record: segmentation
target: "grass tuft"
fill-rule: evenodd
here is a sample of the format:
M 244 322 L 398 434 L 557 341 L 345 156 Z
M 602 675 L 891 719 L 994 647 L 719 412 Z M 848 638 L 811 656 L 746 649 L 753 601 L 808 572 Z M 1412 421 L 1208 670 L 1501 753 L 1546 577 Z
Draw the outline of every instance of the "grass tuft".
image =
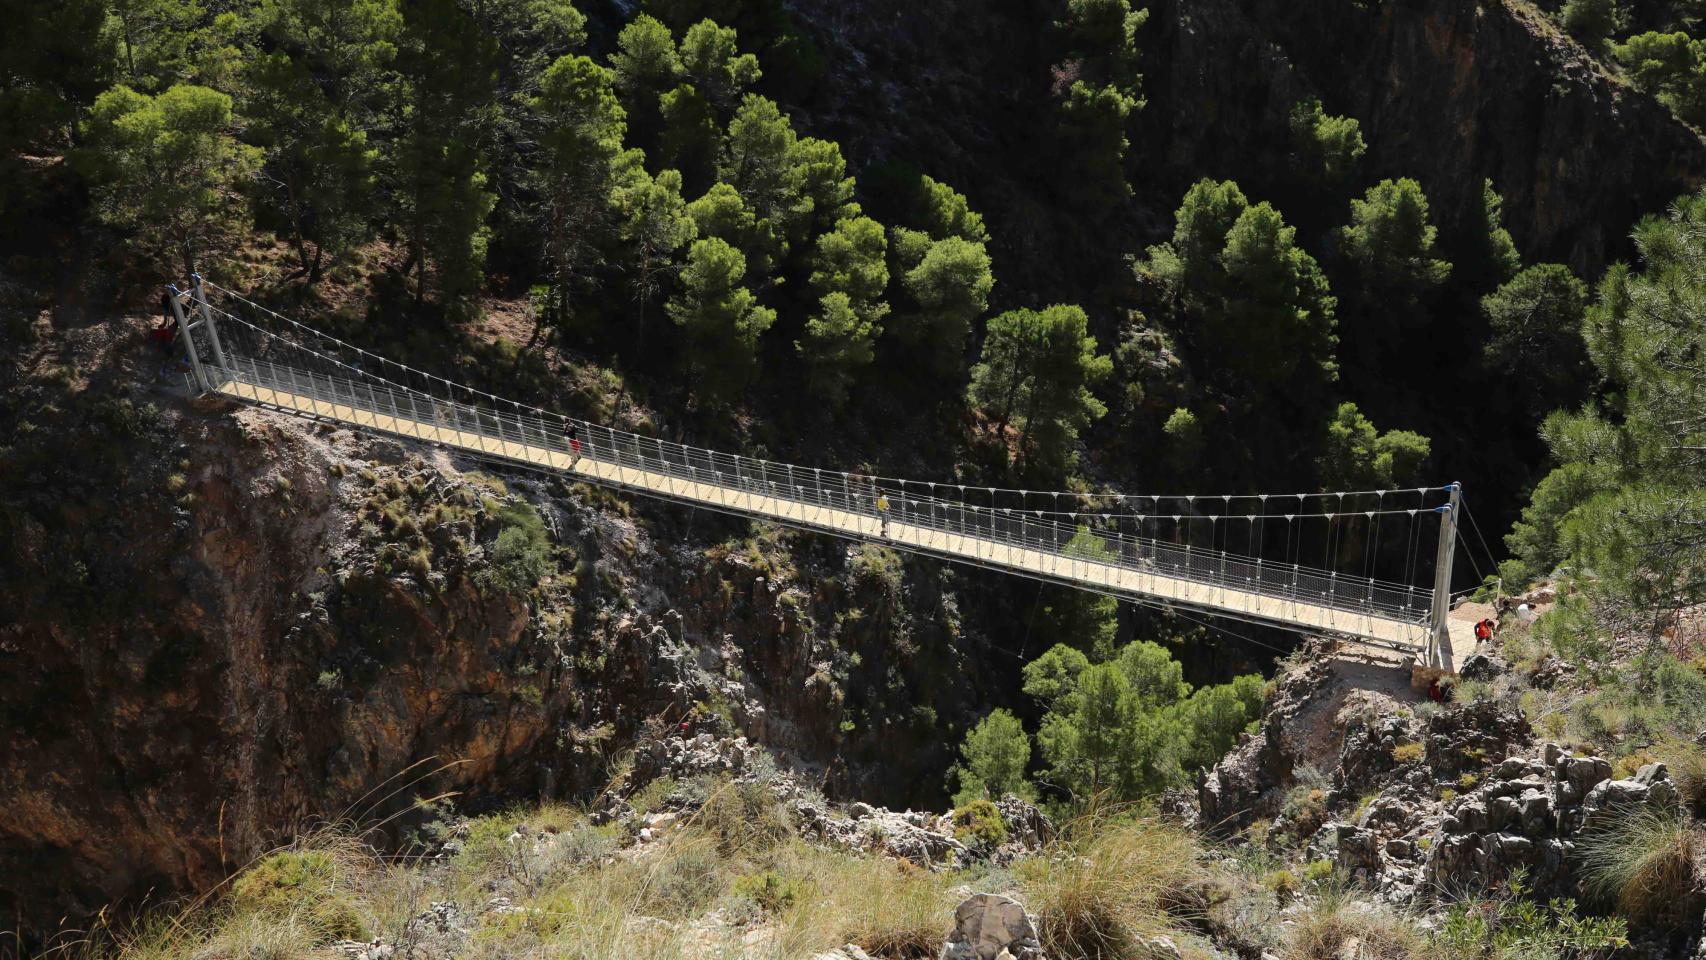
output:
M 1607 825 L 1581 834 L 1576 843 L 1582 889 L 1589 897 L 1614 906 L 1633 922 L 1666 926 L 1698 919 L 1699 907 L 1695 891 L 1697 872 L 1695 865 L 1706 848 L 1701 834 L 1682 813 L 1644 808 L 1611 818 Z

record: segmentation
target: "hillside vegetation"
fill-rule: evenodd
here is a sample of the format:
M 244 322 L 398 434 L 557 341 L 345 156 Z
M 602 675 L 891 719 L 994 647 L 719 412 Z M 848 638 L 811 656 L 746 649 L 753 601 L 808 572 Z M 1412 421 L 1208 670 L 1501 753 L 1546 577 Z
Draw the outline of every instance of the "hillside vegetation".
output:
M 9 950 L 177 960 L 506 956 L 969 958 L 986 909 L 1013 958 L 1559 958 L 1698 955 L 1706 887 L 1706 350 L 1706 10 L 1683 0 L 1365 2 L 872 0 L 0 0 L 0 516 L 1 912 L 16 919 Z M 147 335 L 163 286 L 197 272 L 364 348 L 496 394 L 644 434 L 821 467 L 1053 494 L 1095 551 L 1094 496 L 1178 494 L 1173 538 L 1331 567 L 1420 583 L 1406 544 L 1289 525 L 1283 547 L 1191 522 L 1199 496 L 1407 490 L 1462 480 L 1473 503 L 1453 591 L 1499 627 L 1435 693 L 1321 643 L 623 496 L 187 395 Z

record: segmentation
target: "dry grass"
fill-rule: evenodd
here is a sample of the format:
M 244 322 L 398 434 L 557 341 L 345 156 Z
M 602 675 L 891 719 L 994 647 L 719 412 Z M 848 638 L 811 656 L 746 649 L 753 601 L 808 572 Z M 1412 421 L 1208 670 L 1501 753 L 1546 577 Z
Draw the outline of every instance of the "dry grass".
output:
M 1651 749 L 1652 755 L 1665 764 L 1670 775 L 1678 787 L 1689 810 L 1698 818 L 1706 813 L 1706 749 L 1692 742 L 1678 738 L 1672 738 L 1661 741 Z
M 1036 915 L 1049 956 L 1136 960 L 1150 956 L 1145 938 L 1159 934 L 1188 939 L 1176 919 L 1202 909 L 1182 906 L 1210 875 L 1189 832 L 1144 820 L 1094 819 L 1073 825 L 1056 848 L 1002 872 L 983 867 L 934 872 L 889 858 L 817 847 L 778 829 L 786 821 L 765 792 L 722 785 L 661 839 L 639 846 L 623 845 L 612 828 L 591 826 L 579 811 L 558 806 L 474 820 L 449 861 L 393 862 L 349 838 L 322 834 L 254 864 L 208 902 L 157 922 L 124 940 L 85 950 L 83 960 L 272 960 L 329 956 L 330 941 L 357 924 L 361 933 L 407 948 L 426 933 L 411 920 L 436 902 L 454 902 L 471 933 L 462 954 L 472 958 L 560 956 L 591 960 L 685 960 L 709 957 L 784 960 L 826 952 L 851 941 L 878 958 L 929 958 L 937 955 L 965 889 L 1017 893 Z M 788 896 L 755 899 L 754 875 Z M 508 909 L 492 909 L 494 896 L 508 897 Z
M 1285 956 L 1294 960 L 1339 960 L 1344 957 L 1355 957 L 1359 960 L 1406 960 L 1431 956 L 1429 941 L 1410 919 L 1389 909 L 1351 899 L 1342 888 L 1331 888 L 1324 891 L 1307 912 L 1299 915 L 1287 935 Z
M 1164 932 L 1170 925 L 1166 907 L 1173 895 L 1201 877 L 1195 840 L 1185 829 L 1149 820 L 1117 822 L 1089 817 L 1070 826 L 1064 846 L 1055 856 L 1021 863 L 1015 871 L 1029 907 L 1036 916 L 1045 951 L 1056 957 L 1119 958 L 1147 956 L 1142 938 Z
M 1616 905 L 1618 911 L 1635 923 L 1662 925 L 1698 920 L 1697 863 L 1706 849 L 1706 839 L 1684 814 L 1643 808 L 1614 818 L 1605 827 L 1584 833 L 1577 841 L 1576 853 L 1581 865 L 1580 874 L 1583 891 L 1595 899 Z

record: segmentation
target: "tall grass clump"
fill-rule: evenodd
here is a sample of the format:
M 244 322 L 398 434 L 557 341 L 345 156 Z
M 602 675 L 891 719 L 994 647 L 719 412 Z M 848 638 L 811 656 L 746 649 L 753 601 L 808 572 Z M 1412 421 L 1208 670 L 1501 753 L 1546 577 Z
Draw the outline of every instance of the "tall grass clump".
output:
M 1618 911 L 1635 923 L 1667 926 L 1698 918 L 1700 898 L 1696 892 L 1697 862 L 1706 849 L 1701 832 L 1681 812 L 1646 808 L 1619 812 L 1605 825 L 1583 833 L 1577 840 L 1575 853 L 1580 862 L 1580 883 L 1585 894 L 1598 901 L 1615 905 Z
M 1168 926 L 1167 905 L 1201 877 L 1197 844 L 1186 830 L 1169 824 L 1136 820 L 1120 821 L 1092 814 L 1072 824 L 1057 855 L 1021 862 L 1014 869 L 1028 908 L 1034 913 L 1045 952 L 1051 957 L 1122 958 L 1147 956 L 1143 938 L 1164 932 Z
M 1295 960 L 1334 960 L 1353 955 L 1361 960 L 1405 960 L 1430 956 L 1427 939 L 1409 918 L 1388 908 L 1354 900 L 1342 884 L 1332 883 L 1326 885 L 1309 909 L 1297 917 L 1286 937 L 1287 948 L 1282 955 Z
M 1650 753 L 1664 763 L 1671 778 L 1679 789 L 1687 809 L 1696 817 L 1706 816 L 1706 748 L 1679 737 L 1672 737 L 1664 740 L 1654 746 Z

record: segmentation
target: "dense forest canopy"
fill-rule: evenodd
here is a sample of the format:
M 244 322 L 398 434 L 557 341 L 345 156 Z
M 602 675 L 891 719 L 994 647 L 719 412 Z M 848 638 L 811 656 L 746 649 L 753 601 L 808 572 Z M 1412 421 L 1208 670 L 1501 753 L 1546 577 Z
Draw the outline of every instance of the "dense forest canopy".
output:
M 81 251 L 108 239 L 128 297 L 196 270 L 234 278 L 363 339 L 454 369 L 461 330 L 499 306 L 522 311 L 532 331 L 520 354 L 547 342 L 609 366 L 672 431 L 865 465 L 886 461 L 983 483 L 1092 489 L 1315 489 L 1480 480 L 1496 532 L 1552 455 L 1565 465 L 1539 487 L 1535 508 L 1582 499 L 1593 459 L 1576 452 L 1594 413 L 1549 420 L 1542 448 L 1534 424 L 1552 410 L 1576 410 L 1600 391 L 1627 404 L 1639 367 L 1614 365 L 1599 341 L 1633 275 L 1615 271 L 1597 298 L 1569 265 L 1527 262 L 1503 223 L 1502 197 L 1487 179 L 1470 214 L 1443 231 L 1422 182 L 1370 175 L 1366 132 L 1318 96 L 1298 96 L 1285 111 L 1287 170 L 1261 177 L 1268 197 L 1211 175 L 1186 186 L 1164 233 L 1143 244 L 1129 217 L 1155 197 L 1141 142 L 1149 11 L 1126 0 L 1068 0 L 1031 42 L 1009 137 L 1025 137 L 1051 203 L 1049 229 L 1072 225 L 1071 256 L 1102 275 L 1081 284 L 1041 281 L 961 184 L 937 175 L 930 155 L 886 155 L 814 135 L 814 84 L 840 68 L 837 48 L 780 4 L 659 0 L 631 13 L 561 0 L 83 0 L 51 5 L 8 3 L 3 146 L 7 241 L 28 262 L 32 226 L 74 222 Z M 1568 0 L 1556 19 L 1606 64 L 1693 122 L 1698 17 L 1692 8 Z M 1563 557 L 1562 536 L 1531 516 L 1516 526 L 1517 571 L 1537 576 Z

